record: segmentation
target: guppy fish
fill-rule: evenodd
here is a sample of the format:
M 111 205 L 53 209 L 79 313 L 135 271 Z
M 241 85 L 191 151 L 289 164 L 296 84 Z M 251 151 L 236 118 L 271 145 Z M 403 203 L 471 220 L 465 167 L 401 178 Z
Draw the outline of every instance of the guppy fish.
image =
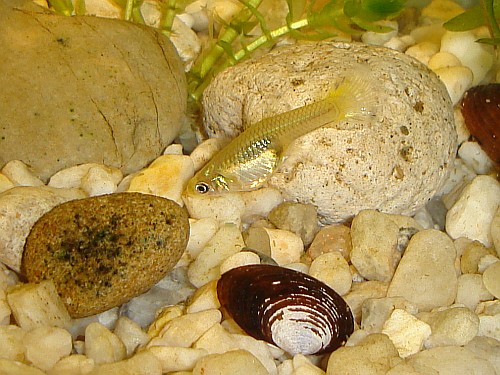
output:
M 367 80 L 363 80 L 360 75 L 356 75 L 351 78 L 346 77 L 338 87 L 330 92 L 326 98 L 315 102 L 262 120 L 252 125 L 246 130 L 241 133 L 215 155 L 188 183 L 186 190 L 187 196 L 194 196 L 202 194 L 219 194 L 225 192 L 234 192 L 254 190 L 262 186 L 283 160 L 283 156 L 288 145 L 298 138 L 322 126 L 331 126 L 346 118 L 363 115 L 373 115 L 374 101 L 374 92 Z

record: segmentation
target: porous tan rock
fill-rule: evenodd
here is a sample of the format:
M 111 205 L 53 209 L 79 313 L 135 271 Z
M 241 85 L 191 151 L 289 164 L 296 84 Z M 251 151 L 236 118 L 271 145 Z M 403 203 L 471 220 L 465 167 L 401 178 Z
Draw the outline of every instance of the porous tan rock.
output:
M 50 210 L 57 205 L 70 200 L 85 198 L 86 194 L 82 190 L 76 189 L 58 189 L 44 186 L 32 187 L 17 186 L 0 194 L 0 261 L 16 271 L 20 272 L 22 253 L 23 255 L 24 244 L 32 226 L 42 215 Z
M 140 169 L 160 154 L 177 137 L 186 106 L 187 91 L 183 66 L 172 43 L 157 30 L 130 22 L 86 16 L 69 17 L 58 15 L 29 1 L 4 1 L 0 2 L 0 33 L 4 36 L 0 61 L 0 167 L 11 160 L 18 159 L 31 166 L 36 174 L 45 180 L 59 170 L 81 163 L 96 162 L 119 168 L 126 174 Z
M 370 74 L 361 69 L 362 75 L 376 88 L 376 100 L 378 104 L 374 118 L 355 118 L 310 132 L 291 145 L 286 153 L 287 159 L 267 183 L 283 192 L 286 199 L 316 205 L 323 221 L 328 223 L 344 221 L 363 209 L 372 208 L 391 213 L 411 214 L 420 208 L 434 195 L 448 175 L 456 152 L 456 135 L 452 105 L 445 87 L 435 74 L 413 58 L 389 49 L 358 44 L 319 42 L 280 47 L 258 59 L 242 63 L 219 74 L 204 93 L 205 127 L 209 137 L 231 138 L 258 121 L 321 99 L 346 76 L 360 74 L 360 65 L 369 66 Z
M 455 300 L 457 289 L 457 277 L 454 264 L 456 255 L 453 243 L 447 235 L 434 229 L 428 229 L 417 233 L 412 238 L 395 272 L 387 292 L 387 296 L 392 297 L 400 296 L 415 304 L 422 311 L 428 311 L 434 308 L 449 305 Z
M 187 212 L 174 202 L 167 199 L 139 193 L 122 193 L 95 197 L 67 202 L 56 207 L 39 219 L 33 227 L 26 241 L 25 250 L 22 261 L 22 271 L 30 282 L 38 282 L 45 279 L 53 279 L 59 294 L 73 317 L 80 317 L 95 314 L 121 304 L 133 297 L 144 292 L 158 282 L 170 271 L 180 258 L 186 247 L 189 233 L 189 225 Z

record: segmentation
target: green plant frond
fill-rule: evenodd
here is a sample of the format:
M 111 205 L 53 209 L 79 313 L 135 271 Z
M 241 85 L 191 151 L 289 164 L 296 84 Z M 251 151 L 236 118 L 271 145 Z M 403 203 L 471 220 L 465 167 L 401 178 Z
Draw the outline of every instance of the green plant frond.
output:
M 396 17 L 404 8 L 406 0 L 345 0 L 344 11 L 347 17 L 359 19 L 365 24 L 385 19 L 390 19 Z
M 304 14 L 306 10 L 307 0 L 287 0 L 288 12 L 286 19 L 287 24 L 289 24 L 301 18 Z
M 498 38 L 481 38 L 476 41 L 479 43 L 480 43 L 492 45 L 499 46 L 500 44 L 500 37 Z
M 471 30 L 486 24 L 486 21 L 484 17 L 483 12 L 481 5 L 478 5 L 473 7 L 444 23 L 444 28 L 450 31 L 466 31 Z
M 57 13 L 62 15 L 69 16 L 73 15 L 74 9 L 73 5 L 71 0 L 48 0 L 48 3 L 50 7 L 51 8 Z
M 257 8 L 248 3 L 248 1 L 244 0 L 238 0 L 251 11 L 253 16 L 257 20 L 263 34 L 270 38 L 270 31 L 267 26 L 263 15 L 259 12 Z M 251 31 L 249 29 L 248 31 L 243 34 L 246 35 Z

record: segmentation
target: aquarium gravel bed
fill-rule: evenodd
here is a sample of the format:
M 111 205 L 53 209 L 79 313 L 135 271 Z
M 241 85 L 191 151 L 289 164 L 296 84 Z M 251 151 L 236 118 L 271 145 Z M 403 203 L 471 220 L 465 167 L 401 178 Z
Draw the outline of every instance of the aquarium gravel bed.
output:
M 308 8 L 300 1 L 171 1 L 165 9 L 156 1 L 87 2 L 83 3 L 48 2 L 60 13 L 122 18 L 159 28 L 169 35 L 185 67 L 190 111 L 205 110 L 204 120 L 183 126 L 176 138 L 154 161 L 133 174 L 98 162 L 67 167 L 43 179 L 21 160 L 5 161 L 0 174 L 0 374 L 194 374 L 351 375 L 362 374 L 500 374 L 500 208 L 499 155 L 500 69 L 494 42 L 496 23 L 488 19 L 488 0 L 478 5 L 442 0 L 386 3 L 386 8 L 375 1 L 316 1 Z M 211 115 L 224 117 L 226 95 L 236 102 L 238 86 L 259 83 L 257 75 L 244 82 L 243 72 L 209 86 L 212 76 L 252 55 L 261 70 L 270 54 L 330 42 L 347 49 L 350 43 L 391 48 L 419 61 L 438 86 L 428 90 L 446 95 L 430 118 L 443 125 L 448 104 L 452 128 L 443 149 L 447 158 L 441 174 L 420 172 L 425 183 L 398 192 L 410 201 L 424 191 L 425 202 L 401 214 L 375 205 L 349 213 L 349 205 L 343 205 L 342 220 L 308 199 L 306 188 L 297 193 L 275 174 L 251 191 L 232 191 L 234 183 L 219 177 L 205 183 L 201 170 L 225 144 L 215 137 L 233 132 L 231 123 L 213 125 Z M 363 97 L 363 109 L 352 121 L 372 121 L 383 104 Z M 394 168 L 391 184 L 375 186 L 382 202 L 408 171 Z M 304 104 L 316 101 L 299 90 L 307 86 L 297 74 L 293 82 Z M 406 160 L 423 157 L 409 148 L 404 148 Z M 416 102 L 412 109 L 425 114 L 427 103 Z M 442 25 L 467 10 L 464 16 L 446 29 Z M 242 109 L 240 116 L 260 116 L 261 112 Z M 313 159 L 298 159 L 294 172 Z M 412 126 L 397 127 L 405 138 Z M 300 67 L 300 57 L 289 62 Z M 260 105 L 250 100 L 242 106 Z M 336 21 L 325 23 L 325 14 Z M 231 36 L 237 29 L 245 33 Z

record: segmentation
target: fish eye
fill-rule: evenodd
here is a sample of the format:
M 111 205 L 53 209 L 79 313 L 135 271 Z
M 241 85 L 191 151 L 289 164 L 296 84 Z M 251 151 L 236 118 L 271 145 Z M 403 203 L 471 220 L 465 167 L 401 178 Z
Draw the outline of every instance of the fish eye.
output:
M 200 182 L 195 185 L 195 189 L 198 193 L 203 194 L 207 193 L 209 190 L 209 186 L 207 183 L 203 182 Z

